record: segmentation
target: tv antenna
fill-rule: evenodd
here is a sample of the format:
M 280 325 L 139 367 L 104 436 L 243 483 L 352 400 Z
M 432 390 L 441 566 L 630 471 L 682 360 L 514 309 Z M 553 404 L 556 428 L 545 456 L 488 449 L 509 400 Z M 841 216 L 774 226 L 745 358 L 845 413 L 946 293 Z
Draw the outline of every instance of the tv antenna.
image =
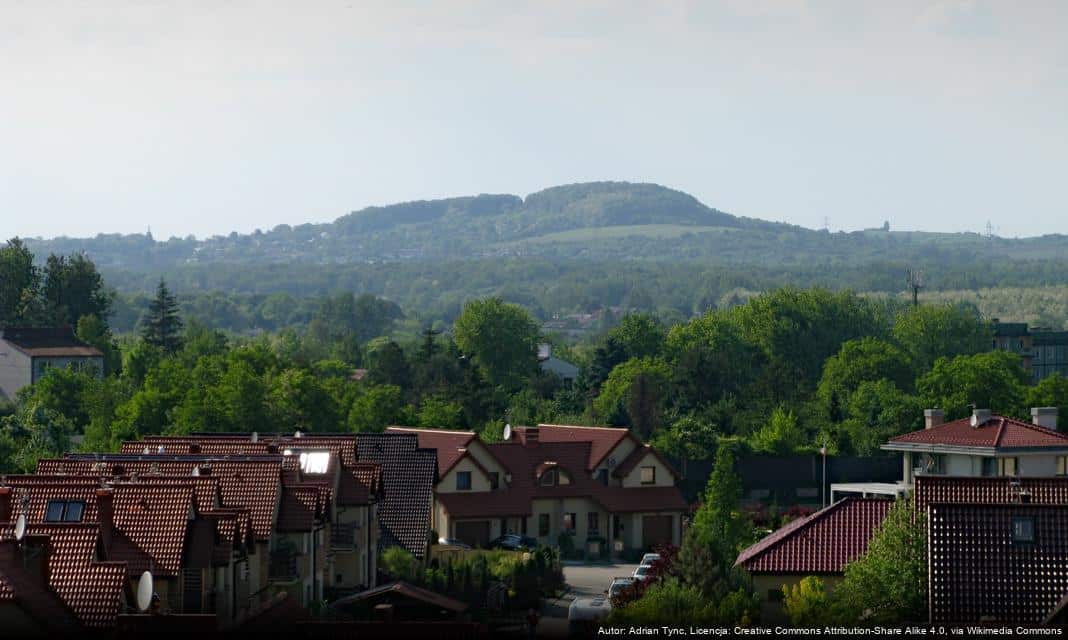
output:
M 924 286 L 922 270 L 910 268 L 907 271 L 907 284 L 912 293 L 913 303 L 914 307 L 918 306 L 918 296 L 919 292 Z

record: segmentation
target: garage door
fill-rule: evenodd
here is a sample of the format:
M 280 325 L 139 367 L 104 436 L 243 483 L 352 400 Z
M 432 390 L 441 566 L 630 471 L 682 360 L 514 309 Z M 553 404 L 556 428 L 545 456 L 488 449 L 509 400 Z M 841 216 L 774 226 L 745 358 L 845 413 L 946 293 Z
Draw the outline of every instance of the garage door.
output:
M 464 542 L 472 546 L 485 546 L 490 540 L 490 521 L 465 521 L 455 523 L 455 537 Z
M 647 548 L 652 548 L 659 544 L 667 544 L 672 543 L 672 516 L 668 515 L 660 516 L 644 516 L 642 525 L 643 537 L 642 536 L 643 545 Z

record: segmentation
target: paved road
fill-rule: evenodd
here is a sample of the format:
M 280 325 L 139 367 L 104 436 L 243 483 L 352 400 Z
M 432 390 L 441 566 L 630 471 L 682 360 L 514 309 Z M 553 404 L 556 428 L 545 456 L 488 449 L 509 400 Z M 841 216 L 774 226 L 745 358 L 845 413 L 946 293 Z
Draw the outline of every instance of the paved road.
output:
M 546 601 L 542 611 L 543 616 L 538 629 L 538 638 L 555 639 L 567 638 L 568 633 L 567 613 L 570 603 L 577 596 L 591 596 L 603 593 L 608 587 L 615 576 L 629 576 L 638 565 L 635 564 L 593 565 L 573 565 L 564 565 L 564 577 L 570 588 L 569 592 L 562 600 Z

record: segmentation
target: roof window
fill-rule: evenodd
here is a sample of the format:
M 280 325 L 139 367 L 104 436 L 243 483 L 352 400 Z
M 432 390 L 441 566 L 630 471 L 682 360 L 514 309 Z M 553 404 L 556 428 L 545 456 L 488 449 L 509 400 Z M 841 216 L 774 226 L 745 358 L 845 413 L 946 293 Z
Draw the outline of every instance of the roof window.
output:
M 84 514 L 85 502 L 81 501 L 51 500 L 47 504 L 44 522 L 80 522 Z
M 1012 541 L 1015 543 L 1035 543 L 1035 537 L 1034 519 L 1029 517 L 1018 517 L 1013 519 L 1012 524 Z

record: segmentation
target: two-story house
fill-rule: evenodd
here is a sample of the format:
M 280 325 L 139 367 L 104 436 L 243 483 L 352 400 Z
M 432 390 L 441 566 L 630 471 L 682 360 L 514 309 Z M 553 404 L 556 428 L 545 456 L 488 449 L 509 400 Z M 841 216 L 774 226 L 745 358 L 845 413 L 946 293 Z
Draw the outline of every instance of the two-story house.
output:
M 627 429 L 554 425 L 512 428 L 504 442 L 485 443 L 474 432 L 390 427 L 389 433 L 413 433 L 419 436 L 419 447 L 437 450 L 439 479 L 435 488 L 433 526 L 440 537 L 455 539 L 478 546 L 508 532 L 530 536 L 545 544 L 557 545 L 564 533 L 580 548 L 606 553 L 605 545 L 615 552 L 644 550 L 663 543 L 680 544 L 682 521 L 688 506 L 676 485 L 679 476 L 657 451 L 639 442 Z
M 9 328 L 0 328 L 0 400 L 12 401 L 19 390 L 34 383 L 46 374 L 49 369 L 72 366 L 95 372 L 100 377 L 104 373 L 104 356 L 99 350 L 79 340 L 70 327 L 45 328 Z

